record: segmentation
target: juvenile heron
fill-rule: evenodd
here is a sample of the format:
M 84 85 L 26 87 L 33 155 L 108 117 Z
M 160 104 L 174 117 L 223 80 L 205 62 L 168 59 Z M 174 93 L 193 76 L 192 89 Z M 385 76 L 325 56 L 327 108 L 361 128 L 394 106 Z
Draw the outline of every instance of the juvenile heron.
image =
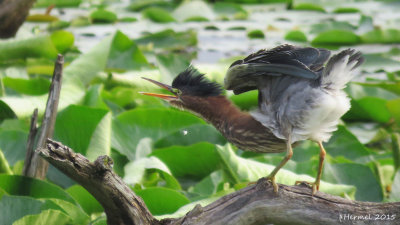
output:
M 143 78 L 171 92 L 172 95 L 149 93 L 141 93 L 146 95 L 158 97 L 168 101 L 172 106 L 189 111 L 201 117 L 218 129 L 227 140 L 243 150 L 267 153 L 276 153 L 286 151 L 286 155 L 279 164 L 266 178 L 272 182 L 275 192 L 279 191 L 278 186 L 275 182 L 275 175 L 293 155 L 292 144 L 302 140 L 308 139 L 318 143 L 320 150 L 319 168 L 315 182 L 309 183 L 312 187 L 313 196 L 319 188 L 325 153 L 322 143 L 328 140 L 337 127 L 340 117 L 350 109 L 350 101 L 343 89 L 354 76 L 354 71 L 363 61 L 361 53 L 351 49 L 344 50 L 330 58 L 330 51 L 324 49 L 295 47 L 291 45 L 282 45 L 269 50 L 261 50 L 233 63 L 228 70 L 225 79 L 225 88 L 237 94 L 258 89 L 258 108 L 250 112 L 243 112 L 222 94 L 222 89 L 219 84 L 209 81 L 195 69 L 191 67 L 180 73 L 173 81 L 171 86 L 147 78 Z

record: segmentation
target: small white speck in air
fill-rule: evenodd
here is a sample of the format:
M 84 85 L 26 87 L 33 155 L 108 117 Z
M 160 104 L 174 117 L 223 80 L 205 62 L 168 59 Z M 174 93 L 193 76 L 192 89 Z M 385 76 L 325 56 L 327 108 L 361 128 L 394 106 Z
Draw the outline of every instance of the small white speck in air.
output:
M 187 130 L 183 130 L 182 134 L 183 132 L 183 135 L 187 135 L 188 133 L 188 131 Z

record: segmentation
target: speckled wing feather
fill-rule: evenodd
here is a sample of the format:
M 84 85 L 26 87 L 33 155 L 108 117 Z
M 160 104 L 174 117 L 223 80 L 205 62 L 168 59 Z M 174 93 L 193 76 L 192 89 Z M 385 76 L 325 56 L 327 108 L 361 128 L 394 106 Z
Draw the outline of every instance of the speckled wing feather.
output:
M 233 90 L 235 94 L 239 94 L 243 92 L 255 89 L 260 78 L 271 76 L 290 76 L 308 79 L 318 79 L 321 75 L 324 63 L 325 63 L 330 55 L 330 51 L 323 49 L 308 47 L 307 48 L 297 47 L 290 45 L 282 45 L 269 50 L 261 50 L 233 63 L 230 67 L 225 78 L 225 87 L 229 90 Z

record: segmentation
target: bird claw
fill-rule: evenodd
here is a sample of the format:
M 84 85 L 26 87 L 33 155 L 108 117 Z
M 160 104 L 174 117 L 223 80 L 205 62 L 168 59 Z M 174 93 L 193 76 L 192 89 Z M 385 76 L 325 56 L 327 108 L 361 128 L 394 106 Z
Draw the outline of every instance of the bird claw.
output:
M 302 183 L 306 184 L 312 188 L 312 196 L 314 196 L 319 189 L 319 182 L 315 181 L 317 182 L 300 181 L 296 181 L 295 184 L 296 185 L 302 184 Z
M 268 180 L 272 183 L 273 187 L 275 193 L 278 193 L 279 187 L 276 183 L 275 180 L 275 176 L 268 176 L 264 178 L 268 179 L 267 180 L 268 182 Z

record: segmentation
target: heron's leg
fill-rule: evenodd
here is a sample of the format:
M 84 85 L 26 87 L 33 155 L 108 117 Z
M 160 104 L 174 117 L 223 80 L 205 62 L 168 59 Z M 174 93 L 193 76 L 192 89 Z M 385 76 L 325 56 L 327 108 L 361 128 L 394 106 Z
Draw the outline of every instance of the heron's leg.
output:
M 312 187 L 312 195 L 314 195 L 319 189 L 320 181 L 322 172 L 323 164 L 325 158 L 326 152 L 323 146 L 321 141 L 317 142 L 319 146 L 320 150 L 320 152 L 319 157 L 320 155 L 318 171 L 317 176 L 315 182 L 311 183 L 312 182 L 304 182 L 310 184 Z M 302 181 L 296 181 L 296 184 L 303 183 Z
M 275 176 L 280 169 L 289 161 L 293 154 L 290 138 L 287 141 L 287 145 L 286 154 L 284 158 L 282 160 L 279 165 L 275 167 L 275 168 L 266 178 L 266 179 L 271 181 L 274 189 L 274 192 L 277 193 L 279 188 L 275 181 Z

